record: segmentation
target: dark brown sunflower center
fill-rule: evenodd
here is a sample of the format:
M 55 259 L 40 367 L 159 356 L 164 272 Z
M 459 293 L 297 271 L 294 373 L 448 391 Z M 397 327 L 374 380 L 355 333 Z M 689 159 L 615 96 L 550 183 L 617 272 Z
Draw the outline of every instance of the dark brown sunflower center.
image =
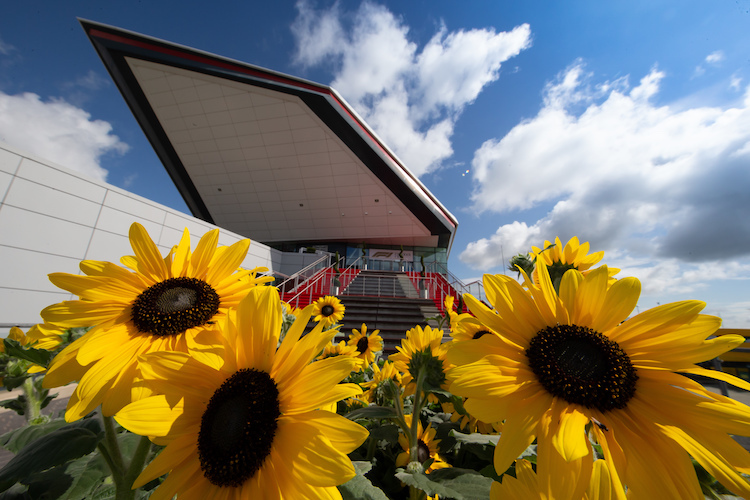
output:
M 548 392 L 571 403 L 597 409 L 603 412 L 615 409 L 623 409 L 634 394 L 638 376 L 629 358 L 618 344 L 600 333 L 585 327 L 573 325 L 559 325 L 541 330 L 531 341 L 526 353 L 533 372 Z
M 472 338 L 475 339 L 481 338 L 483 336 L 490 333 L 489 331 L 485 330 L 480 330 L 476 332 L 475 333 Z
M 238 487 L 256 473 L 270 453 L 280 413 L 277 388 L 272 378 L 265 372 L 252 369 L 241 369 L 224 382 L 220 388 L 213 394 L 202 417 L 198 440 L 198 456 L 204 477 L 214 485 L 222 487 Z
M 334 312 L 334 307 L 330 305 L 324 305 L 321 309 L 321 314 L 326 317 L 330 316 L 335 313 Z
M 167 279 L 152 286 L 143 291 L 134 301 L 131 308 L 132 320 L 139 332 L 148 333 L 160 336 L 173 335 L 183 332 L 190 328 L 202 325 L 208 322 L 218 311 L 220 303 L 220 297 L 210 285 L 200 279 L 185 277 Z
M 430 451 L 428 446 L 420 439 L 418 442 L 418 447 L 417 460 L 421 463 L 426 462 L 430 457 Z
M 367 337 L 363 336 L 358 340 L 357 345 L 357 350 L 361 353 L 365 353 L 369 347 L 369 341 Z

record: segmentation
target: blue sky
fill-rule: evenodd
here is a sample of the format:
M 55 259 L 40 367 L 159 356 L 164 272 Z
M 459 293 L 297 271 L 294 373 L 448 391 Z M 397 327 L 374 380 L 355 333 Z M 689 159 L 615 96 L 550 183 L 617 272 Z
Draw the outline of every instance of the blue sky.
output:
M 486 272 L 503 273 L 505 258 L 559 235 L 564 241 L 575 234 L 606 254 L 605 263 L 622 269 L 620 276 L 638 276 L 644 285 L 639 310 L 674 300 L 699 299 L 708 302 L 705 312 L 722 316 L 726 327 L 750 329 L 750 0 L 615 1 L 539 2 L 374 1 L 214 2 L 6 2 L 0 21 L 0 140 L 185 212 L 186 208 L 75 18 L 79 17 L 113 25 L 333 86 L 459 220 L 449 264 L 454 274 L 470 280 Z

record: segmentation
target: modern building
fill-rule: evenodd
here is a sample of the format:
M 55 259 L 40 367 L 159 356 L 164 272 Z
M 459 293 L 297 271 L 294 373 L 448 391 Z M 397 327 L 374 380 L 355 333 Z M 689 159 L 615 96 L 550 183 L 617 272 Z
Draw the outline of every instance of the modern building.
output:
M 83 27 L 124 98 L 195 217 L 286 252 L 310 247 L 355 258 L 365 253 L 371 261 L 395 259 L 402 247 L 412 264 L 437 262 L 445 266 L 457 225 L 456 220 L 332 88 L 326 86 L 105 25 L 82 20 Z
M 407 297 L 431 297 L 437 305 L 449 291 L 447 262 L 458 221 L 401 162 L 333 88 L 106 25 L 80 21 L 94 47 L 192 213 L 192 217 L 7 146 L 0 148 L 0 269 L 4 278 L 0 284 L 0 334 L 12 325 L 29 326 L 39 321 L 38 312 L 48 304 L 73 298 L 47 281 L 48 272 L 77 272 L 80 259 L 115 260 L 129 252 L 127 229 L 134 220 L 143 223 L 165 253 L 186 226 L 196 238 L 216 226 L 222 229 L 222 245 L 247 237 L 254 241 L 244 267 L 264 266 L 279 278 L 301 276 L 282 287 L 287 299 L 307 286 L 307 300 L 322 294 L 342 292 L 362 270 L 405 271 L 399 278 Z M 377 292 L 360 292 L 365 295 L 383 295 L 381 278 L 370 277 L 370 285 L 377 283 Z M 331 256 L 341 255 L 337 268 L 343 273 L 333 277 Z M 317 287 L 308 286 L 312 276 L 317 276 Z M 302 270 L 310 263 L 318 263 L 310 272 Z

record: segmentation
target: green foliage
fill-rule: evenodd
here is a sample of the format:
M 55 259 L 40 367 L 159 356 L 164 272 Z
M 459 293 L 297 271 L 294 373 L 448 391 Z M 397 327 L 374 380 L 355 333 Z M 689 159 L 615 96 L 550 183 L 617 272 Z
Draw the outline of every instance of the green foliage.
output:
M 6 338 L 3 341 L 5 349 L 5 353 L 9 356 L 28 361 L 41 366 L 47 368 L 55 353 L 52 351 L 30 347 L 22 346 L 18 341 Z
M 388 500 L 388 498 L 382 490 L 374 486 L 370 480 L 364 475 L 372 469 L 372 463 L 365 461 L 353 461 L 356 472 L 356 476 L 346 483 L 337 487 L 342 495 L 343 500 Z
M 345 415 L 349 420 L 368 419 L 378 419 L 393 418 L 397 416 L 397 412 L 394 408 L 373 406 L 369 406 L 351 412 Z
M 396 475 L 401 481 L 430 495 L 438 494 L 441 499 L 468 500 L 486 500 L 489 496 L 492 480 L 471 469 L 453 467 L 436 470 L 429 474 L 419 473 L 410 473 L 403 471 L 397 472 Z
M 63 482 L 63 475 L 56 473 L 50 473 L 44 476 L 39 474 L 57 466 L 66 465 L 70 461 L 87 455 L 95 450 L 104 433 L 98 419 L 88 418 L 61 427 L 39 437 L 22 448 L 17 453 L 0 472 L 0 491 L 5 491 L 17 482 L 27 484 L 44 480 L 46 484 L 55 477 Z

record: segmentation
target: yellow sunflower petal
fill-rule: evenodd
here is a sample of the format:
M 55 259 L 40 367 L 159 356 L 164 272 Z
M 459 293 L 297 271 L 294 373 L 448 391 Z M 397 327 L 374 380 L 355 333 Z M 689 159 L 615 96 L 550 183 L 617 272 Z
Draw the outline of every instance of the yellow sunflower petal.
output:
M 328 439 L 315 431 L 315 426 L 309 422 L 303 423 L 280 417 L 274 441 L 274 447 L 278 452 L 283 462 L 294 476 L 304 483 L 315 486 L 325 486 L 345 482 L 354 477 L 355 473 L 353 466 L 347 456 L 335 448 Z
M 548 498 L 553 498 L 561 500 L 577 500 L 581 498 L 588 484 L 592 468 L 593 453 L 589 453 L 590 444 L 586 438 L 584 445 L 587 449 L 587 453 L 574 460 L 568 460 L 559 452 L 554 440 L 558 430 L 557 421 L 560 409 L 553 406 L 542 417 L 540 423 L 540 433 L 538 437 L 537 456 L 537 477 L 540 491 Z M 570 436 L 577 441 L 581 439 L 577 436 Z
M 245 367 L 252 367 L 262 371 L 271 372 L 273 356 L 275 353 L 282 320 L 280 302 L 278 291 L 275 287 L 252 287 L 248 294 L 240 303 L 237 310 L 237 339 L 236 349 L 238 364 Z
M 88 365 L 104 357 L 112 354 L 112 346 L 120 346 L 128 343 L 133 339 L 126 325 L 120 324 L 110 328 L 95 328 L 86 333 L 87 341 L 80 346 L 77 359 L 82 365 Z
M 571 324 L 582 326 L 591 327 L 601 310 L 605 300 L 608 281 L 608 274 L 606 266 L 602 266 L 587 274 L 579 286 L 573 313 L 570 317 Z
M 130 283 L 119 280 L 114 280 L 108 277 L 93 276 L 85 276 L 62 273 L 53 273 L 49 275 L 50 281 L 56 286 L 72 293 L 87 300 L 102 301 L 119 300 L 126 303 L 130 303 L 143 290 Z
M 332 388 L 348 375 L 356 365 L 355 359 L 347 356 L 338 356 L 315 362 L 306 366 L 299 375 L 290 380 L 277 379 L 281 400 L 286 402 L 281 412 L 305 412 L 322 406 L 321 397 L 325 395 L 328 388 Z
M 739 378 L 725 372 L 721 372 L 714 370 L 709 370 L 698 367 L 680 370 L 681 373 L 688 373 L 712 378 L 726 382 L 747 391 L 750 391 L 750 383 L 747 382 Z
M 365 428 L 338 414 L 321 410 L 316 410 L 308 412 L 296 414 L 288 417 L 292 421 L 305 423 L 310 426 L 311 432 L 319 432 L 323 435 L 335 446 L 344 453 L 349 453 L 355 450 L 369 436 L 369 432 Z
M 624 347 L 627 342 L 634 342 L 643 338 L 655 338 L 673 331 L 694 320 L 705 306 L 705 302 L 697 301 L 681 301 L 658 306 L 643 312 L 629 319 L 617 328 L 612 330 L 610 337 Z
M 502 332 L 501 336 L 509 342 L 514 344 L 524 349 L 528 346 L 528 340 L 525 335 L 522 335 L 506 327 L 499 315 L 489 309 L 486 305 L 469 294 L 464 294 L 464 300 L 466 305 L 474 316 L 483 324 L 487 326 L 491 329 L 498 332 Z
M 612 494 L 610 498 L 618 500 L 625 500 L 626 497 L 618 469 L 626 470 L 626 459 L 621 449 L 615 439 L 610 440 L 605 437 L 604 433 L 610 430 L 605 431 L 598 426 L 593 426 L 593 431 L 597 441 L 601 446 L 604 459 L 598 461 L 606 461 L 607 464 L 611 464 L 606 467 L 607 471 L 607 478 L 611 481 Z M 592 478 L 592 485 L 597 478 L 600 482 L 606 480 L 601 477 L 595 478 L 597 472 L 595 468 Z M 591 500 L 597 499 L 592 494 Z M 604 474 L 604 470 L 600 470 L 600 474 Z M 602 488 L 601 483 L 599 488 Z
M 641 288 L 640 282 L 634 278 L 624 278 L 615 282 L 607 291 L 600 311 L 591 322 L 590 327 L 594 330 L 600 332 L 605 332 L 618 325 L 628 317 L 634 309 L 639 299 Z
M 224 250 L 219 258 L 212 262 L 207 274 L 207 281 L 211 283 L 219 281 L 232 274 L 242 263 L 247 254 L 250 243 L 250 239 L 242 239 Z
M 167 473 L 186 458 L 195 449 L 197 436 L 186 435 L 174 440 L 169 444 L 154 458 L 133 483 L 133 488 L 138 488 L 151 481 Z
M 206 276 L 208 269 L 217 247 L 218 243 L 219 233 L 218 229 L 213 229 L 203 235 L 196 246 L 195 252 L 193 252 L 191 260 L 191 274 L 202 277 Z
M 535 286 L 533 282 L 521 268 L 520 271 L 529 290 L 532 295 L 541 314 L 547 324 L 553 324 L 558 321 L 557 313 L 559 298 L 552 284 L 547 267 L 542 265 L 537 268 L 539 279 L 539 287 Z
M 186 483 L 193 484 L 196 477 L 202 477 L 202 473 L 200 468 L 200 464 L 197 458 L 184 460 L 178 468 L 173 469 L 167 477 L 149 497 L 149 500 L 170 500 L 183 488 Z
M 553 445 L 564 459 L 569 462 L 579 459 L 589 453 L 589 442 L 585 430 L 585 426 L 589 421 L 588 417 L 573 407 L 569 406 L 567 402 L 562 401 L 555 397 L 552 408 L 552 427 L 550 430 Z
M 537 305 L 517 281 L 507 276 L 499 275 L 484 275 L 485 288 L 495 286 L 497 295 L 496 301 L 492 304 L 502 320 L 502 327 L 495 329 L 503 334 L 512 333 L 523 340 L 521 345 L 526 346 L 531 338 L 546 325 Z
M 494 452 L 494 467 L 498 474 L 504 473 L 513 462 L 533 441 L 536 435 L 538 424 L 543 414 L 549 406 L 551 398 L 545 394 L 540 393 L 518 404 L 514 414 L 507 416 L 501 435 Z
M 123 311 L 123 305 L 121 302 L 109 301 L 87 302 L 81 301 L 66 301 L 49 306 L 42 310 L 40 314 L 44 321 L 67 328 L 84 327 L 90 327 L 94 325 L 99 325 L 110 320 L 121 316 Z
M 155 282 L 161 281 L 169 277 L 166 266 L 159 250 L 143 226 L 137 223 L 131 225 L 129 233 L 130 242 L 137 259 L 139 272 L 150 279 Z
M 564 308 L 567 312 L 569 318 L 575 310 L 576 296 L 580 285 L 583 280 L 583 276 L 581 273 L 574 270 L 568 270 L 563 276 L 561 280 L 559 296 Z M 570 319 L 566 322 L 558 321 L 561 323 L 569 323 Z
M 190 239 L 190 234 L 188 228 L 185 228 L 179 243 L 175 247 L 171 255 L 170 270 L 170 275 L 173 277 L 182 277 L 186 276 L 189 268 L 190 250 L 191 250 Z
M 332 338 L 339 332 L 332 330 L 323 331 L 324 323 L 319 321 L 312 331 L 303 337 L 294 345 L 294 349 L 290 351 L 286 357 L 281 359 L 274 359 L 274 365 L 271 373 L 274 378 L 280 380 L 286 380 L 294 378 L 317 354 L 321 352 L 326 344 L 330 343 Z M 289 346 L 292 346 L 290 338 Z
M 69 402 L 66 414 L 66 419 L 76 419 L 81 418 L 89 413 L 102 403 L 103 398 L 112 386 L 115 377 L 134 357 L 138 347 L 138 343 L 130 342 L 108 356 L 92 364 L 82 377 L 75 391 L 80 399 L 77 404 L 73 405 Z
M 609 469 L 605 460 L 596 460 L 593 466 L 593 470 L 586 498 L 589 500 L 625 500 L 626 498 L 624 491 L 613 483 L 613 478 L 611 477 Z
M 681 429 L 671 426 L 663 426 L 662 429 L 665 434 L 673 439 L 678 443 L 715 478 L 731 491 L 743 498 L 750 498 L 750 483 L 739 474 L 727 461 L 713 453 L 700 443 L 687 434 Z
M 123 427 L 137 434 L 148 436 L 167 436 L 174 423 L 184 412 L 184 399 L 172 405 L 166 395 L 157 395 L 134 402 L 129 404 L 116 413 L 115 418 Z

